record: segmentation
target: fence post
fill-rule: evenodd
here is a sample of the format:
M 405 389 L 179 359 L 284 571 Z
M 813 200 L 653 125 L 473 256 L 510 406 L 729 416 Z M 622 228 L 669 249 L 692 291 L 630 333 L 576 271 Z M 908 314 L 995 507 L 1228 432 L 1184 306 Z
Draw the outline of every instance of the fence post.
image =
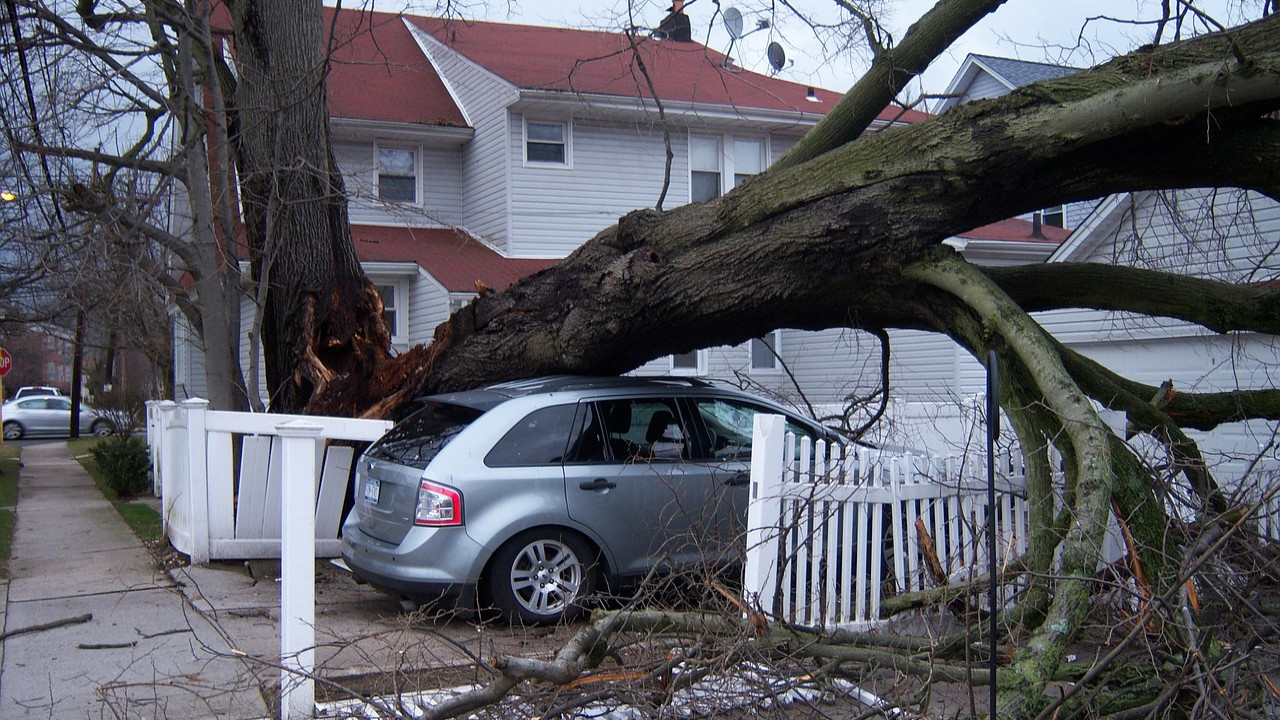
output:
M 179 406 L 176 402 L 167 400 L 155 403 L 154 408 L 155 415 L 154 428 L 149 422 L 148 433 L 148 442 L 151 452 L 154 489 L 156 495 L 161 498 L 162 524 L 167 530 L 168 512 L 169 504 L 176 495 L 174 487 L 175 480 L 176 440 L 176 417 Z
M 779 561 L 779 538 L 781 531 L 781 502 L 780 493 L 782 480 L 785 425 L 782 415 L 757 414 L 754 419 L 752 451 L 750 495 L 747 517 L 747 552 L 744 570 L 744 593 L 747 598 L 756 593 L 756 607 L 767 613 L 774 611 Z
M 206 415 L 209 404 L 207 400 L 195 398 L 181 402 L 181 406 L 186 410 L 188 479 L 186 504 L 189 509 L 188 519 L 191 529 L 192 544 L 190 556 L 192 565 L 206 565 L 210 559 L 208 503 Z
M 323 429 L 320 425 L 296 420 L 275 426 L 282 440 L 281 513 L 281 720 L 296 720 L 313 717 L 315 706 L 314 700 L 315 572 L 316 442 Z

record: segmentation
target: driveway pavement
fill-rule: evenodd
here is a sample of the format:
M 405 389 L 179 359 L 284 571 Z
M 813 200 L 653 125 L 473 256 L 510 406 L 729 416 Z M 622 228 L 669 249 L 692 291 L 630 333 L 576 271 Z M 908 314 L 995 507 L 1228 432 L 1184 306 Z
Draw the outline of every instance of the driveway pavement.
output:
M 269 562 L 228 562 L 163 571 L 89 479 L 61 441 L 23 446 L 16 530 L 7 580 L 0 591 L 4 638 L 0 648 L 0 720 L 24 718 L 215 718 L 235 720 L 276 716 L 273 684 L 279 681 L 279 565 Z M 524 630 L 426 618 L 402 612 L 398 602 L 353 581 L 332 563 L 317 563 L 316 654 L 319 698 L 338 688 L 381 693 L 459 683 L 474 677 L 475 659 L 488 659 L 493 653 L 545 657 L 561 646 L 576 627 Z

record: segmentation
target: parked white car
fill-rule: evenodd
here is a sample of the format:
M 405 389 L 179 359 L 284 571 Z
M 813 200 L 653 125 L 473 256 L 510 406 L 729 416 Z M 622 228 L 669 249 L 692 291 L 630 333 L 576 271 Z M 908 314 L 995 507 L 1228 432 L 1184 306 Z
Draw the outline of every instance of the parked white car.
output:
M 33 436 L 67 437 L 70 433 L 71 401 L 68 397 L 49 395 L 25 397 L 4 403 L 1 409 L 3 420 L 3 436 L 5 440 L 15 440 Z M 104 437 L 113 433 L 114 427 L 111 421 L 101 416 L 97 410 L 81 404 L 79 419 L 80 433 Z
M 23 386 L 18 388 L 14 395 L 13 399 L 16 400 L 28 397 L 41 396 L 57 396 L 62 394 L 57 388 L 50 386 Z

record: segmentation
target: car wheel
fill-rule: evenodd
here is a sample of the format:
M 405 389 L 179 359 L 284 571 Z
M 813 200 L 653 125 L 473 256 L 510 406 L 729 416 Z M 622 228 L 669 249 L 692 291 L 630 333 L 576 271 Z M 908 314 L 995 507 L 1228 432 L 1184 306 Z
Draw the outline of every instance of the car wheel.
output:
M 22 425 L 15 421 L 8 421 L 3 423 L 3 436 L 5 440 L 19 440 L 24 436 L 25 431 Z
M 541 625 L 572 621 L 583 613 L 582 601 L 594 591 L 597 577 L 596 555 L 587 543 L 572 533 L 548 529 L 526 532 L 514 538 L 499 549 L 490 565 L 486 580 L 493 605 L 510 624 Z
M 94 422 L 91 428 L 92 434 L 98 437 L 107 437 L 114 433 L 114 427 L 110 422 L 103 420 L 99 420 Z

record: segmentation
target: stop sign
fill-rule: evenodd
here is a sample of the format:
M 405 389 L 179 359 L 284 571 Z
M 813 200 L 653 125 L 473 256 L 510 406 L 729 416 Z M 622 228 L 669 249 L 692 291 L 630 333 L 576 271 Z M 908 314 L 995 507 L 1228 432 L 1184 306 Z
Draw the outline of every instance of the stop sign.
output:
M 13 362 L 12 357 L 7 350 L 0 348 L 0 377 L 7 375 L 13 366 Z

